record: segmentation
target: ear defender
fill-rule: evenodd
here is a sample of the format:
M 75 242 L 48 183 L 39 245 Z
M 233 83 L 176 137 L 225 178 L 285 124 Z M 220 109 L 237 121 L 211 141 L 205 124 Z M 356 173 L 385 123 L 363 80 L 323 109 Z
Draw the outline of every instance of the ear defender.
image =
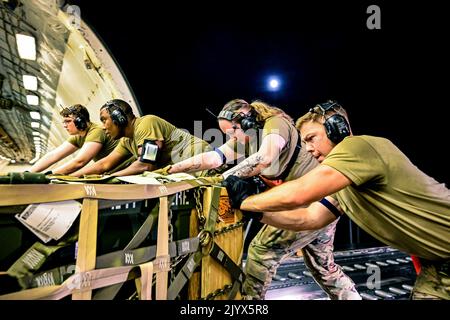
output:
M 113 123 L 122 128 L 126 127 L 128 123 L 128 120 L 126 115 L 124 111 L 112 101 L 109 101 L 105 103 Z
M 325 119 L 324 125 L 327 136 L 332 142 L 336 144 L 342 141 L 346 137 L 350 135 L 350 127 L 345 117 L 340 114 L 336 113 L 331 116 Z M 337 111 L 336 108 L 341 106 L 338 103 L 330 100 L 331 101 L 317 105 L 320 109 L 324 117 L 329 110 L 333 110 Z M 315 111 L 312 107 L 309 111 L 314 113 Z
M 76 128 L 81 131 L 85 130 L 87 127 L 87 122 L 85 118 L 81 115 L 78 115 L 73 121 Z
M 219 114 L 217 118 L 218 120 L 223 119 L 230 121 L 233 121 L 240 124 L 242 130 L 246 131 L 250 129 L 257 129 L 261 127 L 259 123 L 256 118 L 256 114 L 252 110 L 249 114 L 237 113 L 230 111 L 226 111 L 222 110 Z M 237 127 L 234 123 L 232 129 L 237 129 Z
M 80 115 L 79 112 L 75 106 L 72 106 L 67 109 L 69 113 L 74 115 L 78 114 L 73 120 L 74 124 L 77 129 L 81 131 L 86 129 L 87 127 L 87 121 L 85 117 L 81 113 Z

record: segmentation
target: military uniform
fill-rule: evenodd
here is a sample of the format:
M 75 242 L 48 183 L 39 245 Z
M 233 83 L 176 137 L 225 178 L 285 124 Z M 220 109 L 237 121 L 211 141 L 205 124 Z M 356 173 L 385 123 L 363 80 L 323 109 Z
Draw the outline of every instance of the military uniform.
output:
M 345 213 L 361 228 L 380 241 L 409 254 L 419 257 L 422 267 L 415 284 L 412 298 L 434 298 L 450 299 L 450 274 L 449 270 L 450 260 L 450 190 L 418 169 L 392 142 L 384 138 L 368 136 L 353 136 L 346 138 L 335 147 L 322 163 L 339 171 L 352 181 L 351 185 L 339 191 L 335 195 Z
M 86 135 L 83 136 L 79 135 L 74 135 L 69 137 L 67 141 L 79 149 L 87 142 L 94 142 L 102 144 L 102 149 L 94 156 L 93 160 L 97 161 L 105 157 L 111 153 L 117 145 L 118 141 L 114 140 L 106 134 L 101 125 L 91 122 L 88 126 L 86 130 Z
M 91 122 L 88 126 L 86 130 L 86 135 L 82 136 L 80 135 L 76 135 L 69 137 L 67 141 L 76 147 L 80 149 L 87 142 L 94 142 L 102 144 L 101 150 L 94 156 L 93 160 L 97 161 L 109 155 L 115 148 L 119 142 L 118 140 L 113 140 L 110 136 L 106 134 L 101 125 Z M 108 172 L 108 174 L 121 170 L 127 167 L 137 159 L 133 156 L 130 156 L 128 159 L 122 162 L 117 166 Z
M 210 145 L 203 140 L 192 135 L 185 131 L 180 129 L 163 119 L 154 115 L 147 115 L 135 119 L 134 126 L 133 138 L 123 137 L 119 143 L 115 150 L 122 155 L 127 156 L 133 155 L 135 158 L 139 158 L 138 148 L 143 144 L 146 139 L 156 141 L 161 141 L 164 143 L 157 166 L 159 168 L 164 167 L 170 164 L 176 163 L 201 153 L 211 150 Z M 195 174 L 200 177 L 206 173 L 201 171 Z
M 272 226 L 265 225 L 250 243 L 245 267 L 246 279 L 243 285 L 243 290 L 247 299 L 264 299 L 266 291 L 278 267 L 282 260 L 294 254 L 297 250 L 302 249 L 305 263 L 317 282 L 321 286 L 331 299 L 361 299 L 355 288 L 354 282 L 343 272 L 340 266 L 334 263 L 333 250 L 333 244 L 337 221 L 320 230 L 296 232 L 279 229 Z M 300 137 L 295 126 L 283 117 L 271 117 L 265 121 L 262 136 L 263 138 L 269 134 L 274 133 L 279 134 L 287 142 L 278 159 L 267 169 L 262 172 L 263 177 L 273 179 L 280 175 L 288 166 L 289 160 L 294 154 L 297 142 Z M 285 181 L 293 180 L 305 174 L 318 165 L 317 161 L 307 152 L 303 144 L 296 160 Z

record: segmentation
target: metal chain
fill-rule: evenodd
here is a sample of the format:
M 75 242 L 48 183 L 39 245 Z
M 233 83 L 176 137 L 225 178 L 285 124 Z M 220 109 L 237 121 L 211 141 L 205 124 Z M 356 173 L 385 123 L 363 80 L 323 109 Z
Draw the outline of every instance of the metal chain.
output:
M 174 230 L 172 220 L 173 216 L 172 203 L 173 199 L 175 199 L 176 195 L 174 196 L 169 197 L 170 202 L 169 206 L 168 215 L 169 228 L 168 233 L 169 233 L 168 238 L 169 243 L 171 243 L 173 240 L 173 232 Z M 173 263 L 171 261 L 170 278 L 170 283 L 172 283 L 174 281 L 175 277 L 175 272 Z
M 216 230 L 215 230 L 214 234 L 215 236 L 229 232 L 230 232 L 243 226 L 245 222 L 243 221 L 245 220 L 241 220 L 233 224 L 228 225 L 220 229 Z
M 194 196 L 199 224 L 199 229 L 200 231 L 204 229 L 205 221 L 206 223 L 206 218 L 203 213 L 202 194 L 205 188 L 201 187 L 194 190 Z M 199 300 L 212 300 L 219 296 L 226 294 L 232 290 L 232 284 L 228 284 L 223 287 L 215 290 Z M 220 229 L 214 231 L 214 236 L 217 236 L 226 233 L 230 232 L 243 226 L 245 222 L 243 219 L 233 224 L 228 225 Z M 183 255 L 185 256 L 176 257 L 177 264 L 187 255 Z M 216 222 L 220 222 L 219 216 Z
M 188 253 L 183 255 L 177 256 L 172 258 L 171 263 L 171 267 L 173 271 L 174 269 L 184 258 L 190 254 L 191 253 Z
M 224 287 L 217 289 L 213 292 L 204 297 L 200 298 L 200 300 L 212 300 L 219 296 L 226 294 L 231 291 L 232 287 L 232 285 L 230 284 L 226 284 Z
M 244 225 L 244 221 L 242 220 L 234 224 L 229 225 L 225 227 L 215 231 L 214 234 L 216 236 L 229 232 L 230 232 L 243 226 Z M 189 253 L 186 254 L 178 256 L 172 258 L 171 263 L 172 268 L 176 267 L 185 257 L 189 255 Z
M 219 296 L 226 294 L 230 291 L 231 291 L 232 285 L 228 284 L 223 287 L 218 289 L 217 289 L 211 293 L 210 293 L 203 298 L 200 298 L 200 300 L 212 300 Z M 230 232 L 243 226 L 245 222 L 244 220 L 240 220 L 240 221 L 217 230 L 214 232 L 214 236 L 216 236 Z
M 173 226 L 172 222 L 173 212 L 171 208 L 169 208 L 168 213 L 168 218 L 169 224 L 168 229 L 169 227 L 168 234 L 168 241 L 171 242 L 173 241 Z
M 206 219 L 204 215 L 202 200 L 203 198 L 202 196 L 203 190 L 206 188 L 202 187 L 198 187 L 194 192 L 194 196 L 196 205 L 196 209 L 199 223 L 199 230 L 202 230 L 206 221 Z

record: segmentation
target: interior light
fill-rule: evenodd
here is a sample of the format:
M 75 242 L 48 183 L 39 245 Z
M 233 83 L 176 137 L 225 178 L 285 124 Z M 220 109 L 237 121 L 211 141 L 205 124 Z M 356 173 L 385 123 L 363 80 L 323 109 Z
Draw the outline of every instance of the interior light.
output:
M 31 118 L 36 120 L 40 120 L 41 118 L 40 114 L 39 112 L 31 111 L 30 114 Z
M 35 95 L 26 95 L 27 103 L 30 105 L 38 105 L 39 103 L 39 97 Z
M 41 125 L 37 122 L 31 122 L 31 127 L 34 128 L 39 128 L 40 126 Z
M 18 50 L 19 55 L 22 59 L 31 60 L 36 60 L 36 44 L 35 39 L 34 37 L 22 34 L 16 34 L 16 39 Z
M 37 77 L 30 75 L 23 75 L 23 82 L 25 89 L 34 91 L 37 90 L 37 84 L 38 86 Z
M 34 136 L 38 136 L 41 134 L 39 132 L 35 131 L 33 131 L 32 134 Z

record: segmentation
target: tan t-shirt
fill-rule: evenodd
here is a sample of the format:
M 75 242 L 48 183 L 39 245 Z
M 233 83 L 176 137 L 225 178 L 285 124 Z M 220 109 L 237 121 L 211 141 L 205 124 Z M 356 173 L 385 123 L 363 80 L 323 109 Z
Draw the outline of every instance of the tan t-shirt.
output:
M 351 180 L 353 184 L 336 193 L 340 205 L 349 217 L 363 229 L 377 239 L 391 246 L 411 254 L 430 260 L 450 259 L 450 190 L 418 169 L 391 141 L 383 138 L 368 136 L 354 136 L 346 138 L 334 148 L 322 163 L 339 171 Z
M 293 156 L 299 137 L 296 127 L 289 121 L 283 117 L 279 116 L 274 116 L 265 120 L 262 132 L 258 138 L 260 142 L 269 134 L 278 134 L 286 141 L 286 145 L 283 148 L 278 158 L 272 163 L 270 167 L 266 169 L 261 173 L 265 178 L 274 179 L 281 175 L 287 167 L 292 156 Z M 293 166 L 285 180 L 286 181 L 293 180 L 302 176 L 317 166 L 318 165 L 318 161 L 307 152 L 303 143 L 302 142 L 302 147 Z M 248 156 L 257 152 L 259 146 L 256 142 L 256 136 L 245 150 L 250 152 L 246 153 L 247 158 Z M 236 151 L 245 148 L 242 146 L 237 146 L 238 143 L 234 140 L 229 140 L 227 143 L 229 147 Z
M 100 151 L 92 160 L 97 161 L 107 156 L 117 145 L 118 141 L 114 140 L 106 134 L 101 125 L 91 122 L 87 128 L 87 132 L 85 136 L 75 135 L 70 137 L 67 141 L 76 147 L 81 149 L 85 142 L 96 142 L 102 144 L 103 146 Z
M 122 137 L 119 143 L 115 150 L 124 156 L 133 155 L 139 159 L 138 148 L 143 144 L 145 139 L 157 141 L 158 140 L 163 142 L 163 147 L 160 154 L 160 158 L 157 166 L 160 167 L 175 163 L 206 151 L 211 151 L 209 144 L 203 140 L 196 137 L 183 130 L 176 128 L 175 126 L 163 119 L 153 115 L 147 115 L 135 119 L 133 139 Z

